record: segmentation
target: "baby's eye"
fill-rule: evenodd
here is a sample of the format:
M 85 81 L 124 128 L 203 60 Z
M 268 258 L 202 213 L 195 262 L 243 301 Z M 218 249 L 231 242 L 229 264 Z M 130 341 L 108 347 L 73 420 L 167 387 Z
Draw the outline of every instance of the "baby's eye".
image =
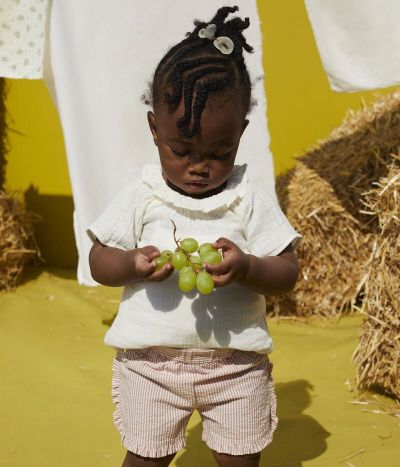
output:
M 189 153 L 185 152 L 180 152 L 175 150 L 171 148 L 171 151 L 176 155 L 180 157 L 183 157 L 187 155 Z
M 224 160 L 229 158 L 231 154 L 231 152 L 229 152 L 229 153 L 217 155 L 211 155 L 210 157 L 217 160 Z

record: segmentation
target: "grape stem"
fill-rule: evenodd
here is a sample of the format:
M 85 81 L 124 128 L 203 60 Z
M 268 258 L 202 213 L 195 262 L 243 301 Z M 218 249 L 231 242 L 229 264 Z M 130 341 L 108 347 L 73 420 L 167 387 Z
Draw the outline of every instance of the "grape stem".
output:
M 173 233 L 174 239 L 175 242 L 178 248 L 180 247 L 179 242 L 180 241 L 176 239 L 176 232 L 177 228 L 175 222 L 171 219 L 170 219 L 174 227 Z
M 183 252 L 186 256 L 189 262 L 190 258 L 190 254 L 187 253 L 187 252 L 180 248 L 180 244 L 179 243 L 180 239 L 177 239 L 176 236 L 176 232 L 177 228 L 175 222 L 171 219 L 170 219 L 174 227 L 173 234 L 175 243 L 176 243 L 178 249 Z

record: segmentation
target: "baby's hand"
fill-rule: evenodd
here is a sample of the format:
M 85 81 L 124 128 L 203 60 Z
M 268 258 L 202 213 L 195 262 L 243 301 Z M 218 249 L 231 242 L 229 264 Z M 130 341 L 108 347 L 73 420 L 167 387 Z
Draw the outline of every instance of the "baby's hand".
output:
M 214 283 L 216 287 L 224 286 L 234 281 L 242 279 L 246 276 L 249 266 L 249 257 L 233 242 L 225 238 L 221 238 L 211 245 L 218 249 L 222 249 L 223 253 L 223 261 L 219 264 L 215 265 L 207 264 L 204 265 L 206 270 L 213 275 Z
M 132 254 L 131 261 L 135 278 L 139 280 L 156 281 L 162 281 L 171 275 L 173 271 L 172 266 L 168 263 L 158 270 L 156 270 L 156 262 L 153 260 L 160 255 L 160 251 L 154 246 L 151 245 L 140 248 L 128 252 Z

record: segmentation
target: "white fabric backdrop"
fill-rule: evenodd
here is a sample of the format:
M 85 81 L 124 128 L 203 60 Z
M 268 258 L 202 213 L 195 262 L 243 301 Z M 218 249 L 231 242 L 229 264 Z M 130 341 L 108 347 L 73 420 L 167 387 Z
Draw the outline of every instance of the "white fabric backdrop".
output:
M 139 100 L 159 60 L 169 47 L 183 38 L 185 32 L 192 29 L 192 20 L 196 17 L 209 20 L 219 6 L 239 4 L 241 17 L 249 16 L 252 23 L 246 34 L 249 43 L 255 47 L 254 55 L 244 54 L 253 78 L 263 74 L 260 31 L 256 0 L 204 0 L 200 1 L 154 0 L 145 4 L 128 0 L 109 1 L 105 0 L 2 0 L 0 4 L 0 76 L 19 78 L 42 78 L 43 52 L 45 47 L 44 77 L 58 107 L 64 134 L 75 207 L 74 226 L 79 256 L 78 279 L 81 284 L 96 285 L 90 275 L 87 259 L 90 243 L 84 231 L 120 187 L 141 169 L 144 163 L 157 161 L 157 155 L 148 131 L 145 115 L 147 109 Z M 397 30 L 400 19 L 400 0 L 304 0 L 331 88 L 339 92 L 363 90 L 390 86 L 400 83 L 400 35 Z M 258 105 L 250 116 L 251 123 L 244 134 L 238 154 L 238 163 L 249 162 L 250 177 L 263 184 L 275 197 L 273 167 L 266 120 L 266 101 L 262 80 L 254 87 Z
M 87 258 L 91 243 L 85 232 L 90 223 L 97 217 L 115 193 L 137 173 L 146 162 L 158 162 L 158 155 L 147 125 L 146 113 L 149 108 L 140 102 L 140 98 L 159 61 L 168 48 L 184 38 L 186 32 L 193 29 L 193 18 L 210 20 L 220 6 L 238 4 L 240 17 L 250 17 L 251 24 L 245 34 L 249 44 L 255 48 L 255 54 L 246 54 L 246 61 L 253 78 L 263 75 L 262 60 L 262 42 L 256 0 L 204 0 L 200 1 L 154 0 L 150 2 L 95 0 L 54 0 L 51 4 L 44 71 L 44 76 L 57 105 L 62 124 L 75 207 L 74 226 L 79 256 L 78 280 L 81 284 L 96 285 L 91 277 Z M 249 116 L 250 124 L 243 135 L 236 163 L 249 163 L 249 177 L 260 183 L 275 197 L 273 163 L 269 148 L 269 138 L 266 119 L 266 102 L 262 79 L 254 89 L 258 104 Z
M 332 89 L 339 92 L 349 92 L 380 88 L 396 85 L 400 83 L 400 0 L 305 0 L 308 13 L 324 68 L 328 76 L 329 82 Z

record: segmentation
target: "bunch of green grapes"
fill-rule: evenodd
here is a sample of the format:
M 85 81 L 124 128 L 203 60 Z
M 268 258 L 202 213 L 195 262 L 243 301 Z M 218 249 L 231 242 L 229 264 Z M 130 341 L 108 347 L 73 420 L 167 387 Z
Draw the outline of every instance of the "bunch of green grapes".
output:
M 168 250 L 164 250 L 159 257 L 156 258 L 157 265 L 157 269 L 161 269 L 166 263 L 170 263 L 175 269 L 179 270 L 179 279 L 178 286 L 182 292 L 188 292 L 192 290 L 196 287 L 200 294 L 207 294 L 211 293 L 214 287 L 214 282 L 211 274 L 204 270 L 202 263 L 219 264 L 222 260 L 220 253 L 209 243 L 205 243 L 199 246 L 197 241 L 192 238 L 186 238 L 180 241 L 175 240 L 178 245 L 174 252 Z

